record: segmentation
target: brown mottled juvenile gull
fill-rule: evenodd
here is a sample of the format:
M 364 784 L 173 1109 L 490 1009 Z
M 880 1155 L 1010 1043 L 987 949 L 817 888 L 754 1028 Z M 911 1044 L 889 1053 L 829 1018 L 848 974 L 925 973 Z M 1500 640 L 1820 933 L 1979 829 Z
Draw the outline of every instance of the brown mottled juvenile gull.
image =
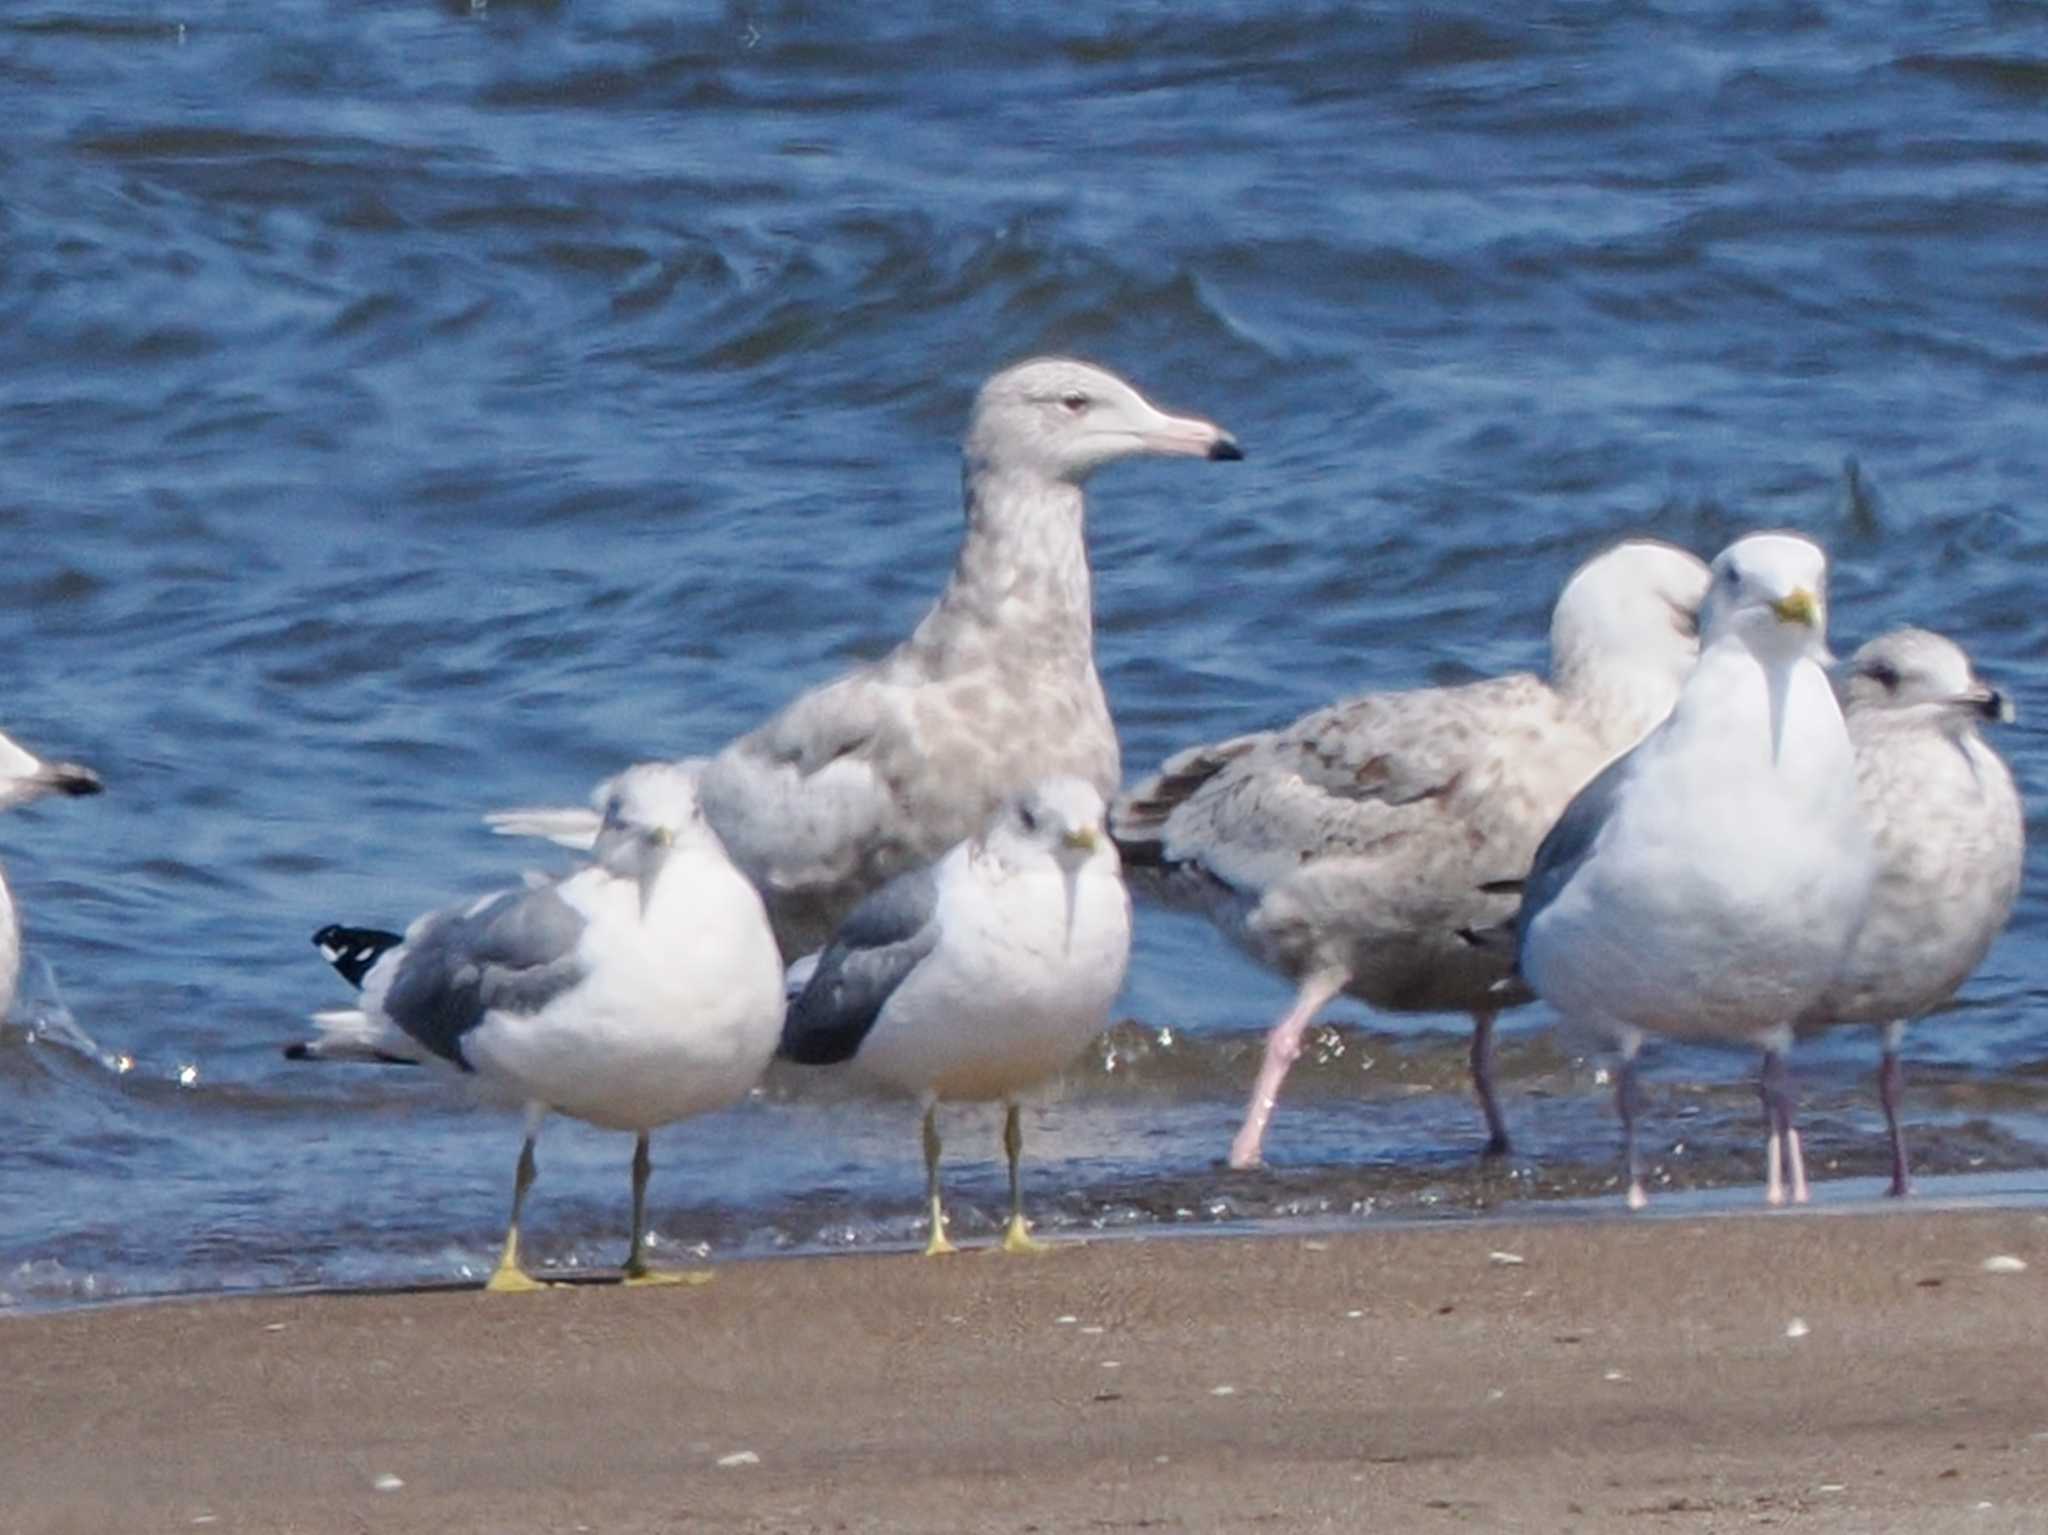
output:
M 1084 482 L 1106 464 L 1141 454 L 1239 460 L 1235 438 L 1210 421 L 1164 414 L 1113 373 L 1070 359 L 1040 358 L 999 371 L 982 386 L 971 414 L 964 446 L 965 536 L 947 588 L 911 635 L 886 656 L 807 692 L 712 757 L 699 785 L 705 812 L 738 865 L 760 888 L 786 957 L 820 949 L 860 898 L 900 872 L 928 863 L 976 832 L 1004 800 L 1051 776 L 1078 775 L 1108 798 L 1120 781 L 1120 752 L 1094 661 L 1091 575 L 1086 552 Z M 492 819 L 511 831 L 527 830 L 538 812 L 514 812 Z
M 100 793 L 101 781 L 90 769 L 70 762 L 46 762 L 0 733 L 0 809 L 10 808 L 53 793 L 74 796 Z M 21 932 L 19 916 L 4 877 L 0 877 L 0 1018 L 13 1001 L 20 974 Z
M 1552 614 L 1550 679 L 1517 674 L 1453 687 L 1368 694 L 1310 713 L 1288 727 L 1182 751 L 1118 802 L 1111 825 L 1130 865 L 1166 871 L 1151 888 L 1171 900 L 1197 905 L 1255 957 L 1296 982 L 1296 1002 L 1272 1028 L 1247 1113 L 1229 1154 L 1232 1167 L 1255 1166 L 1278 1091 L 1316 1012 L 1341 992 L 1387 1011 L 1466 1011 L 1475 1019 L 1471 1069 L 1495 1154 L 1509 1145 L 1489 1072 L 1491 1027 L 1497 1009 L 1528 1000 L 1526 991 L 1503 990 L 1512 958 L 1506 947 L 1474 947 L 1457 934 L 1507 919 L 1516 900 L 1481 887 L 1525 870 L 1543 834 L 1578 787 L 1664 717 L 1697 656 L 1696 611 L 1708 585 L 1705 564 L 1678 548 L 1652 541 L 1627 541 L 1586 562 L 1567 583 Z
M 1762 1086 L 1768 1121 L 1766 1199 L 1773 1205 L 1807 1196 L 1785 1060 L 1796 1023 L 1836 976 L 1868 908 L 1876 862 L 1857 796 L 1854 752 L 1826 672 L 1826 558 L 1819 546 L 1795 534 L 1745 536 L 1717 556 L 1701 618 L 1701 655 L 1665 722 L 1581 789 L 1545 836 L 1526 880 L 1518 922 L 1518 972 L 1567 1020 L 1607 1032 L 1623 1056 L 1616 1085 L 1630 1207 L 1645 1203 L 1635 1145 L 1635 1058 L 1648 1033 L 1702 1043 L 1754 1045 L 1765 1051 Z
M 1981 721 L 2011 721 L 2011 702 L 1977 677 L 1966 654 L 1950 640 L 1922 628 L 1898 628 L 1869 642 L 1854 654 L 1837 683 L 1856 760 L 1859 798 L 1875 844 L 1878 871 L 1868 914 L 1840 974 L 1801 1024 L 1801 1031 L 1846 1023 L 1878 1024 L 1884 1039 L 1879 1085 L 1890 1141 L 1893 1197 L 1909 1193 L 1908 1161 L 1898 1115 L 1903 1075 L 1898 1053 L 1907 1025 L 1946 1003 L 1982 959 L 2010 916 L 2020 884 L 2025 835 L 2021 801 L 2009 768 L 1979 733 Z

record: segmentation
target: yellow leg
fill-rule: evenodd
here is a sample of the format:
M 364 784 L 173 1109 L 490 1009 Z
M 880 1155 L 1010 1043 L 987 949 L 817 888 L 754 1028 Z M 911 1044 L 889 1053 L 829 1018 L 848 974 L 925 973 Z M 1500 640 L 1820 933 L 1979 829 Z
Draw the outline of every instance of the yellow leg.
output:
M 1001 1245 L 1003 1252 L 1014 1254 L 1035 1254 L 1050 1251 L 1051 1245 L 1031 1237 L 1022 1207 L 1020 1164 L 1021 1160 L 1022 1140 L 1019 1107 L 1013 1102 L 1007 1105 L 1003 1141 L 1008 1161 L 1011 1197 L 1011 1213 Z
M 623 1268 L 623 1283 L 632 1286 L 687 1284 L 700 1285 L 709 1282 L 713 1276 L 709 1271 L 660 1270 L 649 1267 L 645 1259 L 645 1191 L 651 1168 L 648 1132 L 638 1134 L 632 1168 L 632 1226 L 629 1253 Z
M 923 1124 L 923 1145 L 927 1174 L 927 1186 L 931 1230 L 924 1256 L 933 1257 L 954 1253 L 956 1249 L 945 1236 L 945 1220 L 940 1193 L 939 1170 L 941 1144 L 936 1122 L 936 1100 L 926 1102 Z
M 546 1284 L 531 1277 L 524 1269 L 519 1260 L 520 1233 L 519 1226 L 526 1196 L 536 1176 L 535 1146 L 536 1126 L 529 1129 L 524 1141 L 515 1176 L 515 1192 L 511 1216 L 499 1261 L 485 1285 L 485 1291 L 497 1293 L 525 1293 L 548 1288 Z

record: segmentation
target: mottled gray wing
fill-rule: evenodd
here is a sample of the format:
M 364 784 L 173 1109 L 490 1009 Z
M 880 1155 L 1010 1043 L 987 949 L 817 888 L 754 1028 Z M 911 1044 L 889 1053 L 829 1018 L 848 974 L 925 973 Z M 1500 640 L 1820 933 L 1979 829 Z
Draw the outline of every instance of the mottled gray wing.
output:
M 1612 814 L 1614 803 L 1631 770 L 1640 745 L 1609 763 L 1576 794 L 1539 844 L 1529 872 L 1522 884 L 1522 903 L 1516 918 L 1517 969 L 1530 924 L 1559 895 L 1589 857 Z
M 889 998 L 939 941 L 937 867 L 928 867 L 895 878 L 862 901 L 849 916 L 820 958 L 806 988 L 788 1008 L 778 1055 L 808 1066 L 834 1064 L 852 1059 Z
M 1135 789 L 1120 806 L 1119 829 L 1146 830 L 1159 845 L 1153 859 L 1169 866 L 1188 863 L 1242 892 L 1265 891 L 1317 858 L 1351 858 L 1431 864 L 1440 857 L 1475 862 L 1504 828 L 1518 831 L 1526 815 L 1527 775 L 1576 771 L 1585 732 L 1569 726 L 1554 695 L 1538 678 L 1515 676 L 1449 688 L 1366 695 L 1312 712 L 1281 731 L 1241 738 L 1174 759 L 1159 777 Z
M 504 892 L 469 907 L 434 914 L 408 936 L 405 955 L 380 1004 L 385 1015 L 428 1050 L 466 1070 L 472 1069 L 462 1052 L 462 1039 L 493 1009 L 520 1014 L 535 1013 L 580 981 L 585 973 L 577 951 L 587 921 L 552 888 Z

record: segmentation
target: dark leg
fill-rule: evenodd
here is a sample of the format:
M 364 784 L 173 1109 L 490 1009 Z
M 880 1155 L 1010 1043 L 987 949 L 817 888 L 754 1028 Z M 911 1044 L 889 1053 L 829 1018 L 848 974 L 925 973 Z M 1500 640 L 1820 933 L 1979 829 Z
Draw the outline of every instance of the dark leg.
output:
M 1490 1134 L 1481 1154 L 1487 1157 L 1505 1157 L 1511 1150 L 1510 1139 L 1494 1086 L 1492 1072 L 1494 1014 L 1490 1012 L 1473 1013 L 1474 1029 L 1470 1051 L 1470 1069 L 1475 1090 Z
M 1903 1070 L 1896 1039 L 1887 1032 L 1878 1079 L 1880 1099 L 1885 1113 L 1891 1154 L 1892 1180 L 1888 1194 L 1902 1199 L 1911 1192 L 1906 1148 L 1899 1116 L 1903 1093 Z

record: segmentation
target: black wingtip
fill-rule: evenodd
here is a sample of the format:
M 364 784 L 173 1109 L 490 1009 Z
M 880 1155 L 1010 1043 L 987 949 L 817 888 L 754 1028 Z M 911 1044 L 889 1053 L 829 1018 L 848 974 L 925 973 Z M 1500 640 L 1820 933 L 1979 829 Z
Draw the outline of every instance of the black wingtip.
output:
M 282 1054 L 285 1059 L 296 1061 L 309 1060 L 314 1058 L 313 1052 L 308 1044 L 304 1042 L 294 1042 L 283 1047 Z
M 378 929 L 354 927 L 331 923 L 320 928 L 312 937 L 312 942 L 331 966 L 352 986 L 360 989 L 365 976 L 384 953 L 403 943 L 402 935 Z
M 1241 461 L 1246 457 L 1242 448 L 1234 437 L 1224 435 L 1216 440 L 1209 449 L 1207 456 L 1210 461 Z

